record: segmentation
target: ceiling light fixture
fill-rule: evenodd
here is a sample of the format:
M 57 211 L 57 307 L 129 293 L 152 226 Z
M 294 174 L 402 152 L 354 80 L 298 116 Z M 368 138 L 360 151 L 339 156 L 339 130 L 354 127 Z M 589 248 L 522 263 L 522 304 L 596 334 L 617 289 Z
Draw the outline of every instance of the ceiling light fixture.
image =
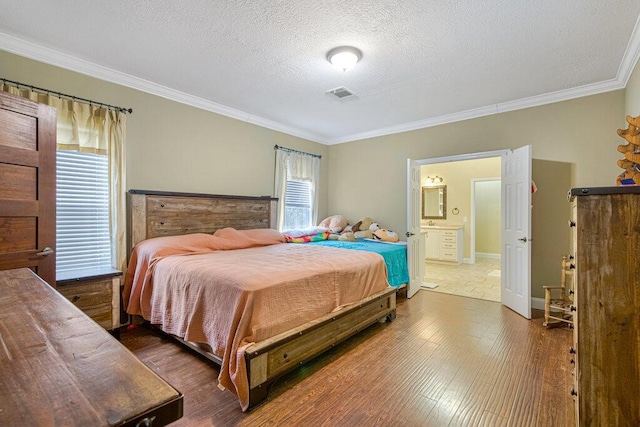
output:
M 327 59 L 329 62 L 343 71 L 346 71 L 352 68 L 362 57 L 362 52 L 358 49 L 354 47 L 348 46 L 342 46 L 331 49 L 327 54 Z

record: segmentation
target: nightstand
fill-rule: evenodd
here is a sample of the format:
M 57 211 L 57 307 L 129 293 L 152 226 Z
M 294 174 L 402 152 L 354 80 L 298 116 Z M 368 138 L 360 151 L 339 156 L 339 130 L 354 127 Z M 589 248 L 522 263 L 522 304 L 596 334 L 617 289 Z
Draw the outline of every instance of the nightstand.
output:
M 69 272 L 62 272 L 57 274 L 56 286 L 58 291 L 92 319 L 105 329 L 115 331 L 122 325 L 120 321 L 120 288 L 122 280 L 122 272 L 108 267 L 80 270 Z

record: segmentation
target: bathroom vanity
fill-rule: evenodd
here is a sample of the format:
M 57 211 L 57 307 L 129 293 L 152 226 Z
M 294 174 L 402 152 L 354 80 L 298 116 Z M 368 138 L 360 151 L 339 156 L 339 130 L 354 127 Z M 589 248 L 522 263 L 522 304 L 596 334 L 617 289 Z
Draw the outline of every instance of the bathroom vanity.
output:
M 460 225 L 434 225 L 432 226 L 422 226 L 421 230 L 425 235 L 425 259 L 431 261 L 436 261 L 446 263 L 462 264 L 464 248 L 463 233 L 464 226 Z

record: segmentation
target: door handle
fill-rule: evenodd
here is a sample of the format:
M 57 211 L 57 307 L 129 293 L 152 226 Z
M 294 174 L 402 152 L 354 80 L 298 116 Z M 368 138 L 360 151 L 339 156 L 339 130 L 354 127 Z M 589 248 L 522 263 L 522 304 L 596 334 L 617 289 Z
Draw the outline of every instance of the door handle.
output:
M 523 237 L 523 238 L 516 239 L 525 243 L 528 241 L 532 241 L 532 239 L 527 239 L 527 237 Z
M 411 232 L 407 232 L 405 233 L 406 237 L 410 237 L 416 234 Z
M 53 254 L 55 252 L 49 247 L 45 247 L 41 252 L 37 252 L 36 255 L 36 256 L 41 257 L 45 257 Z

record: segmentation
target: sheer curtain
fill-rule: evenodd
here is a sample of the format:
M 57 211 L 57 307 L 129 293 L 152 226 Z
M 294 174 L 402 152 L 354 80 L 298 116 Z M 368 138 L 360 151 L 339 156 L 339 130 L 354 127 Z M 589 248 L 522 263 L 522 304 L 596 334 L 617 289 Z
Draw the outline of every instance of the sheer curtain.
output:
M 109 185 L 110 201 L 109 206 L 111 251 L 112 267 L 124 271 L 126 267 L 126 249 L 125 234 L 126 230 L 125 179 L 125 135 L 126 117 L 125 113 L 99 106 L 62 98 L 49 94 L 40 93 L 27 88 L 18 88 L 12 85 L 0 83 L 0 90 L 14 94 L 37 102 L 55 107 L 57 111 L 57 150 L 69 150 L 108 155 L 109 171 Z
M 317 224 L 317 220 L 319 193 L 318 189 L 320 178 L 320 158 L 316 156 L 308 154 L 288 151 L 281 149 L 276 149 L 275 185 L 274 192 L 274 197 L 278 197 L 278 229 L 282 231 L 284 227 L 286 198 L 287 181 L 296 180 L 310 183 L 312 207 L 311 214 L 311 225 Z

